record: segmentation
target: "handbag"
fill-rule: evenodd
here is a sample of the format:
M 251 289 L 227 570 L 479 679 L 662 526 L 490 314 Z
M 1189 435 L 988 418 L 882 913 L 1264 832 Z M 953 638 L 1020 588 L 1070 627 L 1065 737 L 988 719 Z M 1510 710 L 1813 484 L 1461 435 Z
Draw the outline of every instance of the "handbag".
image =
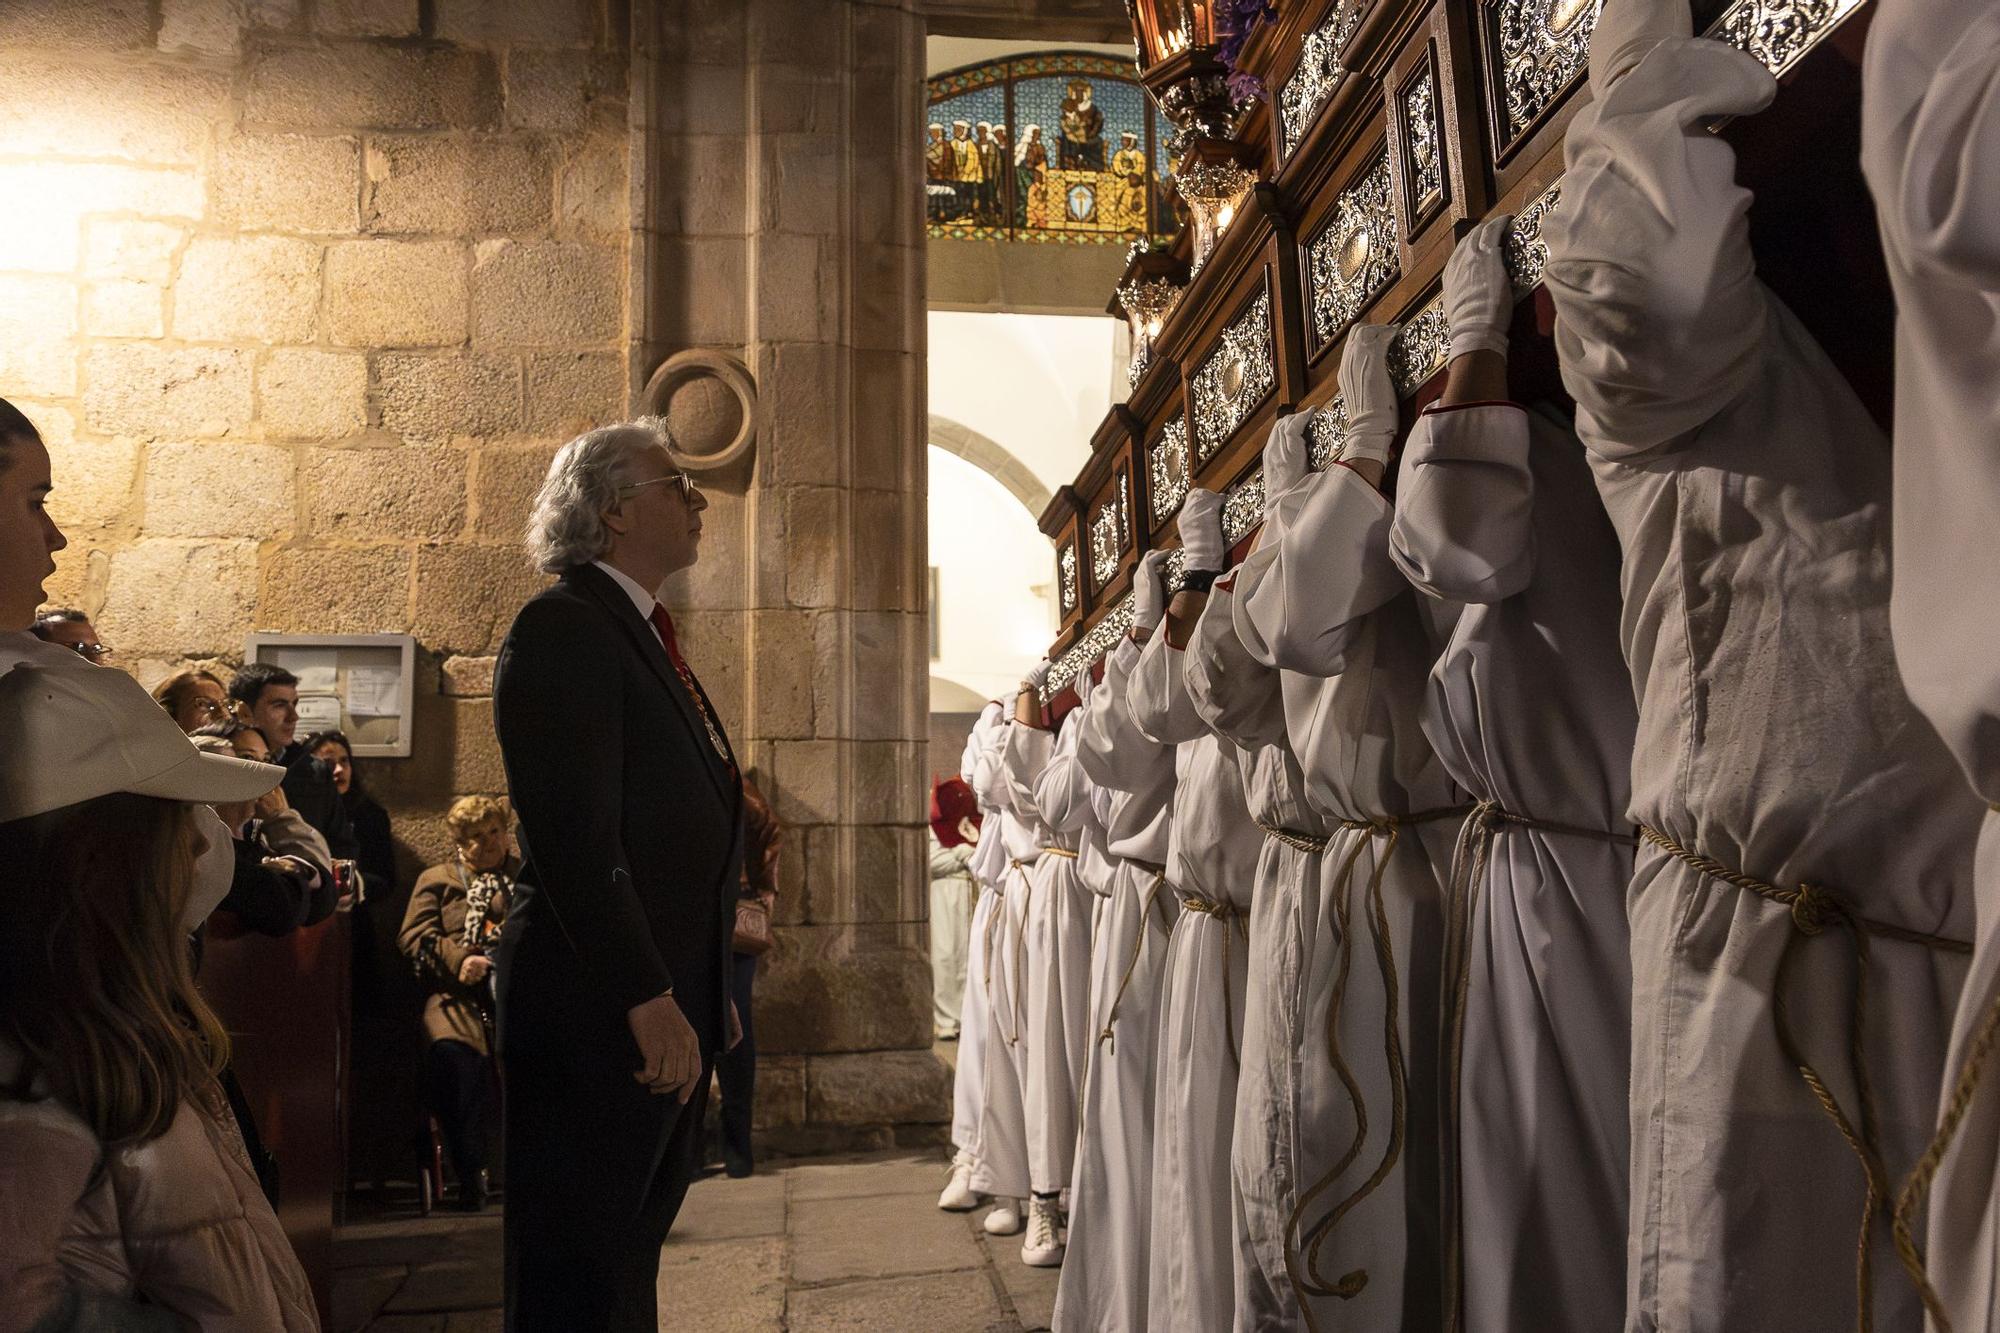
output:
M 761 897 L 741 897 L 737 900 L 732 945 L 732 952 L 752 956 L 761 955 L 770 949 L 772 943 L 769 907 Z

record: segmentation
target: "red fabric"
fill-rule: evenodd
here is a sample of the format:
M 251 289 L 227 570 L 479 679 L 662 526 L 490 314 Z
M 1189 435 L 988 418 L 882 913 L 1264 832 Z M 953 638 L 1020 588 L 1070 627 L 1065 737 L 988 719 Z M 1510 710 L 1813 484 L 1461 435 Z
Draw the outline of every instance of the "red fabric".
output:
M 958 825 L 961 820 L 969 818 L 977 829 L 982 821 L 972 789 L 960 777 L 954 777 L 934 781 L 931 794 L 929 822 L 940 843 L 947 848 L 961 845 L 969 841 L 959 834 Z
M 671 664 L 707 728 L 712 743 L 733 776 L 737 771 L 734 764 L 730 761 L 721 737 L 721 732 L 710 711 L 694 675 L 680 654 L 672 620 L 665 608 L 656 601 L 649 618 L 659 635 Z

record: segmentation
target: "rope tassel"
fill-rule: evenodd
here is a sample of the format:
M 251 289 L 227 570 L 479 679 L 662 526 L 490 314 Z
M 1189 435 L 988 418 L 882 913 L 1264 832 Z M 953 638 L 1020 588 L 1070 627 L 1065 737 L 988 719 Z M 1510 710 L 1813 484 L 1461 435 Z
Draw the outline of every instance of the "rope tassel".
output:
M 1869 1265 L 1874 1217 L 1888 1205 L 1887 1173 L 1879 1145 L 1877 1099 L 1866 1061 L 1867 973 L 1872 939 L 1879 937 L 1955 953 L 1971 953 L 1970 943 L 1906 928 L 1858 914 L 1840 895 L 1824 887 L 1804 883 L 1790 890 L 1742 873 L 1688 849 L 1658 830 L 1641 824 L 1640 835 L 1647 842 L 1704 875 L 1746 890 L 1789 910 L 1793 927 L 1779 956 L 1772 997 L 1773 1028 L 1780 1049 L 1861 1164 L 1865 1178 L 1865 1201 L 1856 1247 L 1857 1330 L 1869 1333 L 1873 1328 L 1872 1287 Z M 1859 1125 L 1852 1120 L 1797 1042 L 1785 996 L 1799 940 L 1823 934 L 1830 927 L 1844 929 L 1851 943 L 1853 975 L 1849 999 L 1847 1054 L 1857 1093 Z M 1942 1331 L 1951 1328 L 1910 1234 L 1907 1213 L 1932 1155 L 1928 1150 L 1891 1220 L 1897 1253 L 1911 1282 Z

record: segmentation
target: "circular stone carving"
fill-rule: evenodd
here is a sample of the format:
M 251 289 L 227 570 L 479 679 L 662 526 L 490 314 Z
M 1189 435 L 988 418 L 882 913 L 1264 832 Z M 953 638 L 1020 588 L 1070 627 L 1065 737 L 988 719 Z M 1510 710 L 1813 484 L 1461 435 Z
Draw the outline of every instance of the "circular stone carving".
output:
M 757 388 L 747 368 L 737 359 L 714 351 L 691 349 L 674 354 L 658 367 L 648 381 L 642 396 L 645 412 L 665 418 L 671 434 L 670 453 L 676 465 L 690 471 L 711 471 L 729 466 L 745 456 L 755 441 L 758 410 Z

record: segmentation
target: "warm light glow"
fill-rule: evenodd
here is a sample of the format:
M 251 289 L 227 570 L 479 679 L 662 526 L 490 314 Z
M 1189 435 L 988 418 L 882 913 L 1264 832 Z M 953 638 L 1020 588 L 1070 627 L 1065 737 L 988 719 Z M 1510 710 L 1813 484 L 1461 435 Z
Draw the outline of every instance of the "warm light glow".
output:
M 1163 45 L 1165 54 L 1169 56 L 1178 54 L 1188 49 L 1190 42 L 1189 36 L 1185 28 L 1177 28 L 1165 34 Z
M 1197 272 L 1213 252 L 1223 233 L 1233 220 L 1257 179 L 1254 173 L 1240 166 L 1224 163 L 1195 162 L 1185 165 L 1176 179 L 1176 186 L 1189 207 L 1193 233 L 1192 268 Z
M 1177 284 L 1162 278 L 1140 278 L 1117 288 L 1117 298 L 1127 318 L 1131 335 L 1131 360 L 1128 366 L 1128 379 L 1135 384 L 1151 362 L 1152 347 L 1167 317 L 1178 303 L 1182 290 Z

